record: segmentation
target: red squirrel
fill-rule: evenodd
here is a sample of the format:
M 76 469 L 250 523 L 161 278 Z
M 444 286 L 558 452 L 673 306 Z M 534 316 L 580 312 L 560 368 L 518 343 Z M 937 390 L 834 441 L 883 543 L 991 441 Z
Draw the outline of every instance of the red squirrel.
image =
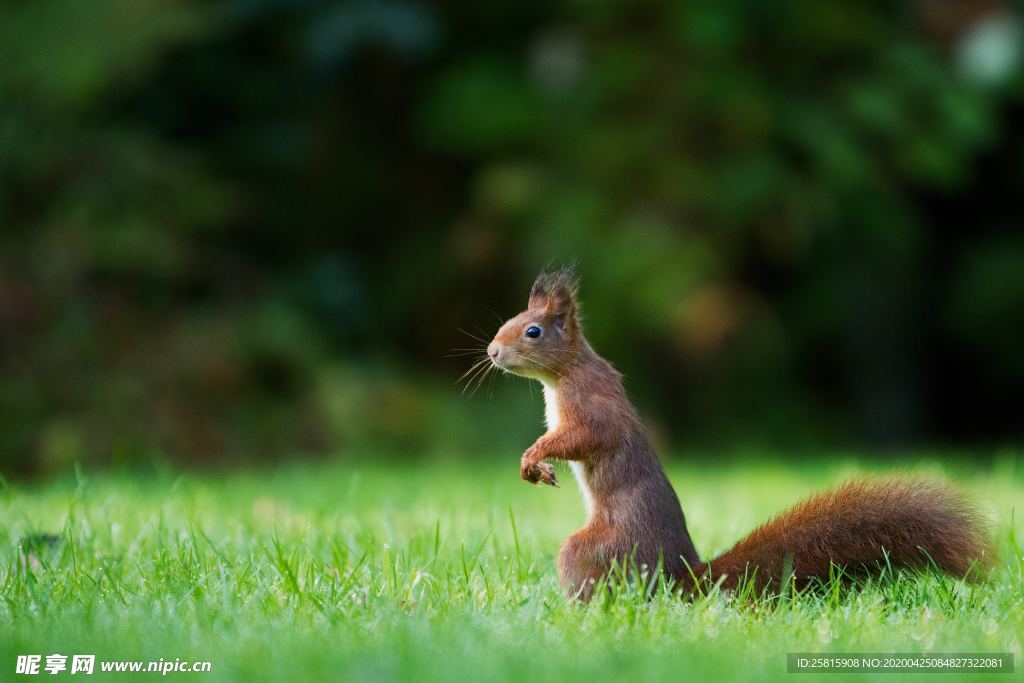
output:
M 939 484 L 917 480 L 854 481 L 804 501 L 761 526 L 722 555 L 701 562 L 689 535 L 681 506 L 623 386 L 621 374 L 595 352 L 582 333 L 577 301 L 578 281 L 571 267 L 540 275 L 532 286 L 527 309 L 504 324 L 486 349 L 491 362 L 503 371 L 542 382 L 547 430 L 521 457 L 521 478 L 528 482 L 556 485 L 555 469 L 545 460 L 569 461 L 582 491 L 587 511 L 587 524 L 564 542 L 557 561 L 561 584 L 568 595 L 589 601 L 597 584 L 616 566 L 658 567 L 684 591 L 694 592 L 702 580 L 733 589 L 743 580 L 752 581 L 759 591 L 777 589 L 787 577 L 801 587 L 816 579 L 829 580 L 831 564 L 853 572 L 886 565 L 894 569 L 933 566 L 952 575 L 964 577 L 990 550 L 979 515 L 954 492 Z

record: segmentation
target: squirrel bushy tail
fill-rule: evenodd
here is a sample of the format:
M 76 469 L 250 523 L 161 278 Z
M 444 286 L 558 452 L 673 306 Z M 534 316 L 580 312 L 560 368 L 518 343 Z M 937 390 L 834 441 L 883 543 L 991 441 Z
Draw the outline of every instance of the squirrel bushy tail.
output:
M 763 524 L 724 553 L 707 562 L 697 564 L 678 581 L 693 589 L 694 577 L 734 589 L 742 580 L 752 581 L 757 591 L 777 589 L 789 575 L 799 588 L 817 579 L 828 581 L 836 572 L 829 567 L 834 564 L 848 575 L 864 575 L 889 567 L 893 570 L 933 567 L 954 577 L 965 578 L 992 557 L 983 517 L 953 490 L 940 483 L 919 479 L 896 478 L 879 480 L 855 480 L 809 498 Z

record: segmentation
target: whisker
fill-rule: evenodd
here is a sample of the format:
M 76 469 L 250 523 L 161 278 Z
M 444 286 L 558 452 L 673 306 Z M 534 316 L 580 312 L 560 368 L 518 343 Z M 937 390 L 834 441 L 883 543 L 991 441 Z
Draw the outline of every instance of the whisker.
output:
M 485 306 L 485 309 L 493 315 L 494 315 L 500 325 L 503 325 L 505 321 L 497 312 L 490 308 Z
M 470 337 L 471 338 L 484 344 L 488 344 L 490 342 L 483 338 L 470 333 L 461 328 L 455 328 L 460 332 Z
M 473 397 L 479 388 L 479 385 L 482 379 L 486 377 L 492 365 L 481 370 L 467 382 L 462 392 L 464 396 L 467 390 L 470 390 L 471 385 L 473 387 L 469 394 L 469 398 Z
M 455 382 L 456 385 L 461 382 L 464 378 L 475 370 L 480 366 L 489 360 L 489 358 L 482 358 L 471 365 L 469 369 L 462 374 Z
M 492 364 L 485 369 L 483 373 L 479 375 L 476 383 L 473 390 L 470 395 L 471 399 L 475 395 L 480 388 L 487 377 L 491 372 L 495 366 Z
M 488 368 L 493 366 L 488 364 L 483 361 L 476 363 L 466 374 L 470 376 L 466 379 L 462 394 L 466 393 L 465 392 L 477 377 L 486 372 Z
M 479 381 L 487 375 L 490 369 L 485 368 L 482 372 L 478 373 L 474 378 L 474 382 L 468 383 L 466 389 L 470 389 L 470 384 L 474 385 L 470 392 L 469 397 L 472 398 L 475 394 L 479 386 Z
M 493 372 L 489 373 L 486 381 L 487 385 L 486 389 L 489 401 L 493 396 L 493 383 L 496 373 Z
M 487 387 L 487 393 L 488 399 L 493 398 L 493 386 L 494 378 L 497 374 L 492 372 L 489 375 Z
M 560 374 L 560 371 L 565 368 L 560 363 L 557 367 L 553 367 L 537 359 L 533 359 L 533 362 L 539 365 L 544 369 L 548 370 L 554 374 Z

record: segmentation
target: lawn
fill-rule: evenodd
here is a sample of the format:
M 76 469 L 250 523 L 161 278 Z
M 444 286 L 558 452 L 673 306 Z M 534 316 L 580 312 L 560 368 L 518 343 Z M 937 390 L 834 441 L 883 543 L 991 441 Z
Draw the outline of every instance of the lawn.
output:
M 991 517 L 1000 558 L 988 582 L 970 586 L 928 575 L 834 594 L 791 596 L 775 604 L 738 604 L 720 593 L 689 603 L 663 593 L 646 602 L 627 590 L 584 608 L 566 602 L 558 588 L 553 559 L 563 538 L 583 522 L 581 499 L 567 470 L 560 490 L 529 486 L 518 479 L 518 455 L 478 462 L 465 459 L 397 464 L 363 456 L 242 474 L 116 475 L 82 473 L 49 483 L 0 486 L 0 680 L 14 680 L 18 654 L 96 654 L 98 671 L 101 660 L 209 660 L 211 672 L 170 674 L 173 679 L 244 681 L 513 680 L 722 680 L 728 674 L 747 680 L 786 679 L 786 652 L 1015 652 L 1018 674 L 973 676 L 981 681 L 1019 678 L 1024 628 L 1024 533 L 1012 517 L 1024 499 L 1024 460 L 1012 452 L 979 469 L 964 459 L 917 456 L 908 461 L 914 469 L 947 477 L 965 489 Z M 701 555 L 722 550 L 768 516 L 815 490 L 853 475 L 892 469 L 883 462 L 840 457 L 804 463 L 766 456 L 715 463 L 707 458 L 675 461 L 669 468 Z M 61 537 L 22 555 L 19 539 L 41 532 Z M 905 675 L 832 675 L 807 680 L 905 680 Z M 161 674 L 105 674 L 111 680 L 159 679 Z

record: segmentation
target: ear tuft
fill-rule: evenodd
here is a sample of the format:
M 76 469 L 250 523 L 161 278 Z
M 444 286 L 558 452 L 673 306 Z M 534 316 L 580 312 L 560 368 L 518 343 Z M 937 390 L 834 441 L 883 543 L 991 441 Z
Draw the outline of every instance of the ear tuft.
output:
M 553 272 L 543 271 L 535 281 L 531 290 L 529 302 L 529 308 L 546 308 L 547 314 L 555 317 L 564 316 L 575 317 L 576 305 L 579 282 L 574 261 Z

